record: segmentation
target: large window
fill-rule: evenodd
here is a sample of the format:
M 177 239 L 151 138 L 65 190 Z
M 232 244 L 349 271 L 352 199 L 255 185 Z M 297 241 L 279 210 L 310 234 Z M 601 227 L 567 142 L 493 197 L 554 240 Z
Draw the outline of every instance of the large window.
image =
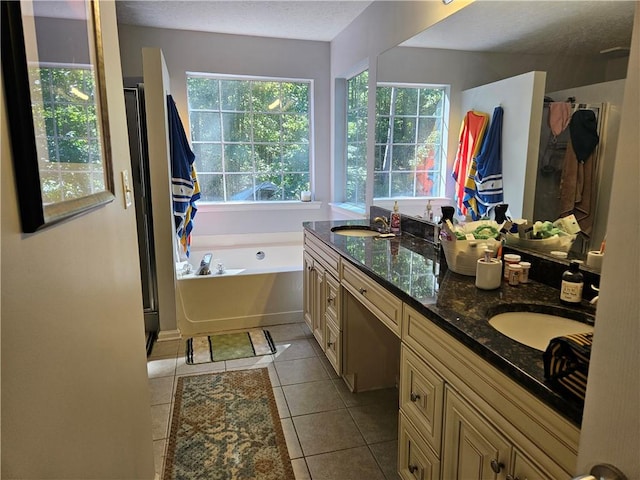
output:
M 187 77 L 187 90 L 192 147 L 196 156 L 196 165 L 202 200 L 218 202 L 239 201 L 282 201 L 299 199 L 299 192 L 310 189 L 310 136 L 312 85 L 310 81 L 283 81 L 270 79 L 234 78 L 190 73 Z
M 444 123 L 443 118 L 445 108 L 446 92 L 444 87 L 378 85 L 376 95 L 376 136 L 374 178 L 374 198 L 413 197 L 426 197 L 439 196 L 443 193 L 444 183 L 445 157 L 442 144 Z
M 347 80 L 347 115 L 346 162 L 346 179 L 345 202 L 364 206 L 365 202 L 366 168 L 367 158 L 366 147 L 368 118 L 367 120 L 368 71 L 364 71 L 358 75 Z

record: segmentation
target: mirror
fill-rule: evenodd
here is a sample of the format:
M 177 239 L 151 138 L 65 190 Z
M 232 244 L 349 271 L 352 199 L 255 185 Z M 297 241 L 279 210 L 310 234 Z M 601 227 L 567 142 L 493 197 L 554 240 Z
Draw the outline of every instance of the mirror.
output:
M 461 96 L 463 91 L 533 71 L 546 72 L 545 94 L 557 91 L 556 101 L 565 101 L 568 96 L 575 96 L 577 103 L 593 103 L 599 88 L 607 91 L 611 82 L 618 82 L 615 88 L 622 92 L 626 73 L 635 2 L 581 2 L 578 9 L 574 3 L 565 1 L 551 2 L 528 1 L 516 2 L 484 1 L 474 3 L 378 57 L 377 82 L 450 84 L 448 138 L 443 144 L 450 173 L 457 148 L 459 131 L 463 116 Z M 619 106 L 610 102 L 606 143 L 608 159 L 600 163 L 597 206 L 594 212 L 594 225 L 589 246 L 585 245 L 581 252 L 598 247 L 604 238 L 613 167 L 612 155 L 615 160 Z M 537 169 L 528 170 L 524 180 L 535 185 Z M 445 178 L 447 197 L 453 196 L 453 178 Z M 421 200 L 410 215 L 421 215 L 425 207 Z M 608 91 L 601 102 L 621 101 L 621 93 L 613 95 L 617 100 L 609 100 Z M 374 200 L 374 204 L 389 208 L 384 200 Z M 528 218 L 532 220 L 556 220 L 544 218 Z M 538 151 L 540 145 L 528 145 Z M 517 218 L 521 212 L 511 212 Z M 574 90 L 580 94 L 569 95 Z M 503 158 L 503 162 L 515 160 Z
M 40 1 L 22 0 L 18 2 L 2 2 L 2 63 L 12 143 L 13 157 L 22 228 L 24 232 L 29 233 L 90 210 L 113 200 L 113 181 L 110 163 L 110 150 L 99 10 L 98 1 Z

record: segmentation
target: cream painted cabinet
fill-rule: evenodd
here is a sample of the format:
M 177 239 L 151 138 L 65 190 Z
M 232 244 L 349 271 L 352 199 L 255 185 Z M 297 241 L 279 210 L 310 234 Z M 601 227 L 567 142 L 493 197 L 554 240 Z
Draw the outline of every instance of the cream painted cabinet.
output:
M 305 234 L 303 259 L 304 319 L 331 364 L 339 375 L 341 371 L 341 319 L 340 284 L 338 277 L 340 259 L 339 255 L 320 242 Z
M 406 304 L 403 306 L 400 393 L 401 417 L 417 431 L 418 439 L 400 434 L 400 442 L 409 441 L 420 444 L 423 452 L 432 453 L 440 462 L 442 480 L 462 480 L 485 479 L 499 480 L 570 479 L 575 469 L 579 436 L 579 429 L 494 367 Z M 399 472 L 404 479 L 414 478 L 404 474 L 409 468 L 408 457 L 402 454 L 409 446 L 400 444 L 399 449 Z

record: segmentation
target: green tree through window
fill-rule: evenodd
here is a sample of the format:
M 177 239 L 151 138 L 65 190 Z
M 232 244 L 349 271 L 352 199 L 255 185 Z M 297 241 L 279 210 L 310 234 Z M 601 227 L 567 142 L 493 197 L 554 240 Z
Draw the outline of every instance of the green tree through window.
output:
M 202 74 L 188 74 L 187 79 L 187 91 L 192 145 L 196 158 L 195 163 L 203 200 L 217 202 L 240 201 L 276 201 L 297 200 L 300 192 L 309 189 L 311 104 L 312 86 L 311 81 L 287 81 L 248 78 L 230 79 L 226 77 Z
M 347 111 L 346 154 L 346 175 L 345 202 L 361 206 L 365 205 L 366 168 L 367 158 L 366 152 L 368 116 L 367 108 L 368 82 L 368 71 L 365 71 L 347 80 Z

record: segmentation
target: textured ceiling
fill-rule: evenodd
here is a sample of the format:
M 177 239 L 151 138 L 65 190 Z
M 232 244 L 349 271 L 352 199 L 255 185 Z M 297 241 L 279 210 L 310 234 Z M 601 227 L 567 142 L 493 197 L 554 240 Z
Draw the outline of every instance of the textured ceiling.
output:
M 628 47 L 630 43 L 635 2 L 615 0 L 602 1 L 501 1 L 480 0 L 461 10 L 406 42 L 402 45 L 474 51 L 538 54 L 597 54 L 602 50 L 617 47 Z
M 490 52 L 586 54 L 597 53 L 601 50 L 619 46 L 629 46 L 635 2 L 618 0 L 599 1 L 589 0 L 555 1 L 521 0 L 479 0 L 410 40 L 403 45 Z M 119 23 L 152 27 L 307 40 L 330 41 L 347 26 L 372 2 L 368 1 L 221 1 L 117 0 L 116 5 Z
M 140 1 L 118 0 L 116 4 L 118 23 L 152 27 L 269 37 L 323 41 L 330 41 L 353 21 L 371 2 L 367 1 L 199 1 Z

